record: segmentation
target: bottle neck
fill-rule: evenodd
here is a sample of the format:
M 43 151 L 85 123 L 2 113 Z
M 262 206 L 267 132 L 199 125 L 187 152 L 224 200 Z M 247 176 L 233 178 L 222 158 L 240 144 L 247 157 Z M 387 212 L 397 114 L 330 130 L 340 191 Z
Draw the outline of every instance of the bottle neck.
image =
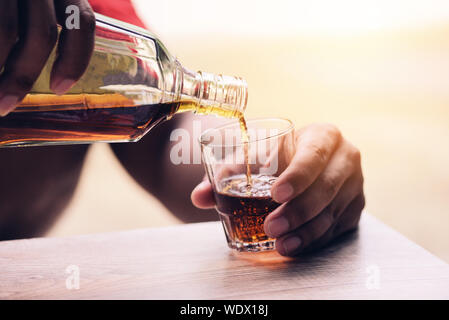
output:
M 181 102 L 193 102 L 191 109 L 196 113 L 205 114 L 212 114 L 229 117 L 240 117 L 244 112 L 246 108 L 248 96 L 247 84 L 245 80 L 241 78 L 214 74 L 202 72 L 193 72 L 180 66 L 182 76 L 179 100 Z

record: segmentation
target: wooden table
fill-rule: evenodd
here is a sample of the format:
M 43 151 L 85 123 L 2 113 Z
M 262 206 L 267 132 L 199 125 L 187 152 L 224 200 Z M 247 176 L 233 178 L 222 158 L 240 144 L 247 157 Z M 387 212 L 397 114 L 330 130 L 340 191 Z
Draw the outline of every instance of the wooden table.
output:
M 47 238 L 1 242 L 0 247 L 0 299 L 291 299 L 440 298 L 449 299 L 449 266 L 442 261 L 369 215 L 364 214 L 359 231 L 345 237 L 333 245 L 315 254 L 295 259 L 284 258 L 274 252 L 253 254 L 245 253 L 236 253 L 227 248 L 221 225 L 216 222 L 195 224 L 112 233 L 61 238 Z M 77 277 L 79 273 L 79 287 L 77 290 Z

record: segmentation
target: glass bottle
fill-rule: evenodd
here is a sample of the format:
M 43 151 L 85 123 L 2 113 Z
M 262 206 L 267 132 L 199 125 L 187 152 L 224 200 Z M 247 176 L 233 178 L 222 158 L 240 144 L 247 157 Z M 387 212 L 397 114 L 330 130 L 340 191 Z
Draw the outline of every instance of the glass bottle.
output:
M 73 88 L 63 95 L 59 96 L 53 93 L 49 88 L 51 70 L 56 53 L 51 55 L 43 71 L 30 92 L 12 113 L 0 119 L 0 147 L 101 142 L 122 142 L 137 141 L 157 124 L 177 113 L 190 111 L 201 114 L 214 114 L 219 116 L 241 118 L 247 104 L 247 83 L 240 78 L 191 71 L 183 67 L 167 50 L 156 36 L 144 29 L 96 13 L 96 35 L 94 52 L 86 72 Z

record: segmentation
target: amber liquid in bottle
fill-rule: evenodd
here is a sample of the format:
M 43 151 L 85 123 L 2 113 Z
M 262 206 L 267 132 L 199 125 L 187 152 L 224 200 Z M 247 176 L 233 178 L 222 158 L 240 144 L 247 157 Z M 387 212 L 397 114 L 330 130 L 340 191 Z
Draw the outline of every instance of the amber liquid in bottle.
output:
M 243 115 L 213 106 L 199 106 L 193 102 L 186 101 L 147 105 L 133 105 L 132 101 L 120 94 L 73 94 L 61 96 L 42 94 L 29 94 L 14 111 L 5 117 L 0 119 L 0 145 L 13 146 L 39 144 L 42 140 L 57 144 L 61 142 L 80 143 L 88 143 L 98 141 L 119 142 L 136 140 L 158 123 L 177 113 L 188 111 L 195 111 L 196 113 L 213 114 L 224 117 L 237 117 L 243 119 Z

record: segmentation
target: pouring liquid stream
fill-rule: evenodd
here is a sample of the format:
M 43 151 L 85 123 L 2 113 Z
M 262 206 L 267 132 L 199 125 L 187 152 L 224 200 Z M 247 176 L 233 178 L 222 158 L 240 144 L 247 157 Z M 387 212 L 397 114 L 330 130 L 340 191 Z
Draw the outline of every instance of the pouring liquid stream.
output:
M 247 126 L 245 119 L 243 115 L 239 116 L 239 121 L 241 132 L 241 138 L 243 145 L 244 159 L 246 167 L 246 172 L 247 190 L 247 194 L 250 195 L 251 191 L 252 182 L 251 169 L 249 159 L 249 138 Z

